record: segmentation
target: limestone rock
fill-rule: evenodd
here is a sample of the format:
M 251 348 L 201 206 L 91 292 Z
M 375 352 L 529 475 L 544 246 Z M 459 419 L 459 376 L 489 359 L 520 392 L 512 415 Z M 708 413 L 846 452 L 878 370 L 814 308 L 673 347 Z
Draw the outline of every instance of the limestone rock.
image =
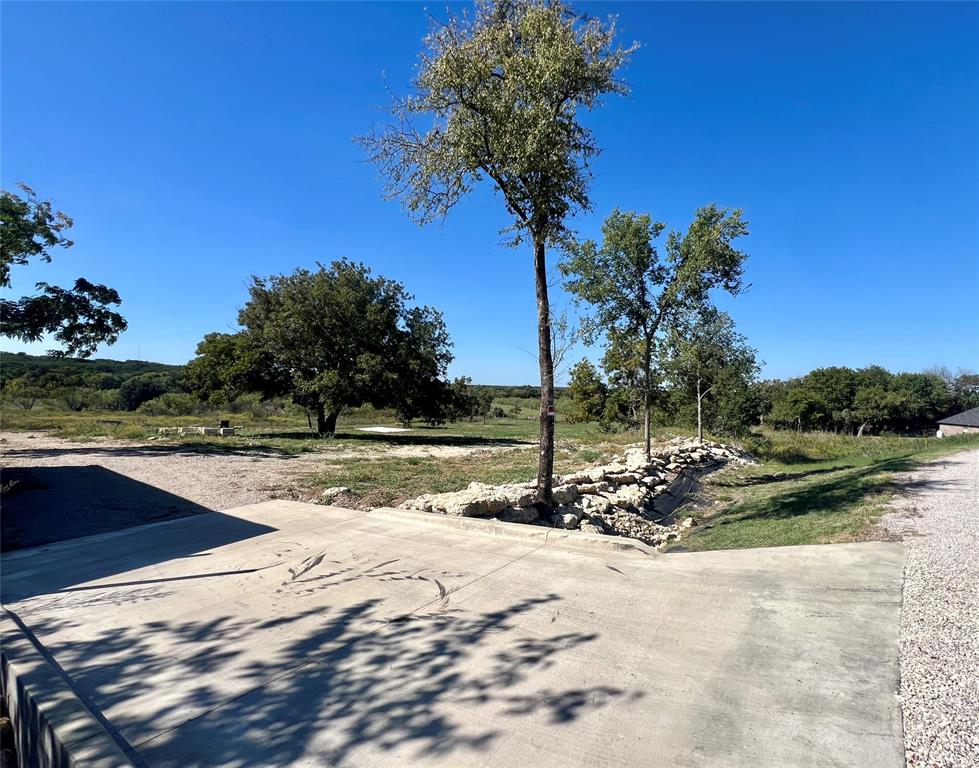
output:
M 609 481 L 618 486 L 638 483 L 641 479 L 641 475 L 634 472 L 623 472 L 625 473 L 613 474 L 609 474 L 607 477 Z
M 507 499 L 509 507 L 526 507 L 535 504 L 538 500 L 535 486 L 527 484 L 513 484 L 494 486 L 473 481 L 466 490 L 475 494 L 483 494 L 489 497 L 501 495 Z
M 350 493 L 351 489 L 345 486 L 338 486 L 336 487 L 331 487 L 324 490 L 321 495 L 321 499 L 325 502 L 329 502 L 342 495 Z
M 623 486 L 614 494 L 614 498 L 610 499 L 615 506 L 623 509 L 627 509 L 641 507 L 645 504 L 647 497 L 646 490 L 637 485 Z
M 605 481 L 598 482 L 581 484 L 577 486 L 579 493 L 583 495 L 591 495 L 611 492 L 615 489 L 613 483 Z
M 577 486 L 568 484 L 556 487 L 552 489 L 552 497 L 555 503 L 560 504 L 567 504 L 572 503 L 577 500 L 580 495 Z
M 610 511 L 613 507 L 612 502 L 604 496 L 600 495 L 589 495 L 580 497 L 579 503 L 587 513 L 601 513 Z

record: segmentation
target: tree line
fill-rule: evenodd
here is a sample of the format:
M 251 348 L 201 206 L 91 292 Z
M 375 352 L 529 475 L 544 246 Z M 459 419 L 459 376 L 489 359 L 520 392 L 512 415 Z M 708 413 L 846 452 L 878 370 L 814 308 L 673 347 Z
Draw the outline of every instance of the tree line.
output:
M 661 373 L 651 398 L 650 421 L 659 426 L 701 426 L 715 434 L 741 435 L 758 426 L 805 431 L 827 431 L 856 435 L 888 433 L 905 434 L 931 434 L 940 419 L 979 406 L 979 374 L 938 369 L 920 373 L 892 373 L 877 365 L 864 368 L 832 367 L 816 369 L 804 376 L 785 380 L 758 380 L 753 351 L 741 340 L 730 338 L 732 327 L 710 338 L 719 342 L 677 350 L 671 346 L 663 348 Z M 629 388 L 622 379 L 585 359 L 573 368 L 567 417 L 572 422 L 596 422 L 606 430 L 638 428 L 642 418 L 637 404 L 645 396 Z M 671 342 L 693 346 L 696 333 Z
M 763 381 L 756 385 L 760 421 L 778 428 L 805 430 L 820 430 L 857 434 L 887 432 L 911 434 L 933 432 L 937 421 L 950 415 L 979 406 L 979 375 L 965 372 L 954 374 L 944 368 L 921 373 L 892 373 L 878 365 L 864 368 L 832 367 L 817 369 L 804 376 L 786 381 Z

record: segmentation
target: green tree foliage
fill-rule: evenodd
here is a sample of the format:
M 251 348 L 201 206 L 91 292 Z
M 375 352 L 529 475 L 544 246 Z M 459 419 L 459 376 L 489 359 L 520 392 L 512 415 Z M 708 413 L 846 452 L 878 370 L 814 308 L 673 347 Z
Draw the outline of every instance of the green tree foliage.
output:
M 123 382 L 118 391 L 120 403 L 124 410 L 135 410 L 145 402 L 177 389 L 177 385 L 171 376 L 161 373 L 144 373 L 132 377 Z
M 247 391 L 259 392 L 266 398 L 287 395 L 299 406 L 316 415 L 317 433 L 332 436 L 341 410 L 366 404 L 396 408 L 402 422 L 417 418 L 438 422 L 444 418 L 446 386 L 442 380 L 451 357 L 450 344 L 441 314 L 428 307 L 408 307 L 411 297 L 400 283 L 372 275 L 365 266 L 342 260 L 314 271 L 300 269 L 291 274 L 252 279 L 249 300 L 238 315 L 243 330 L 236 334 L 208 334 L 198 347 L 196 359 L 188 365 L 188 380 L 201 398 L 221 402 Z
M 38 400 L 44 396 L 45 392 L 32 378 L 20 377 L 7 380 L 3 387 L 4 399 L 20 408 L 27 410 L 32 409 Z
M 940 418 L 977 406 L 966 383 L 957 384 L 958 376 L 950 381 L 935 373 L 906 373 L 892 374 L 877 365 L 858 370 L 840 367 L 817 369 L 803 377 L 776 385 L 769 385 L 771 394 L 765 421 L 773 426 L 806 430 L 821 430 L 861 434 L 883 431 L 914 433 L 932 431 Z M 967 383 L 969 374 L 959 375 Z
M 480 181 L 488 179 L 501 196 L 511 220 L 514 245 L 526 237 L 532 240 L 538 315 L 538 351 L 541 385 L 538 491 L 544 503 L 550 504 L 553 469 L 554 422 L 549 413 L 554 404 L 554 374 L 551 320 L 547 285 L 546 248 L 567 236 L 567 218 L 576 211 L 589 208 L 589 162 L 600 151 L 590 130 L 579 121 L 581 111 L 595 108 L 606 94 L 621 94 L 627 90 L 616 74 L 634 48 L 616 47 L 614 23 L 581 17 L 559 0 L 479 0 L 472 15 L 450 16 L 447 22 L 432 24 L 409 95 L 394 103 L 395 124 L 360 139 L 371 159 L 387 177 L 386 196 L 400 199 L 410 214 L 422 223 L 439 220 Z M 426 129 L 415 127 L 419 118 Z
M 70 290 L 43 282 L 36 283 L 39 294 L 14 300 L 0 299 L 0 334 L 25 341 L 37 341 L 50 333 L 64 347 L 59 351 L 51 351 L 52 355 L 89 357 L 101 343 L 113 344 L 128 325 L 122 316 L 109 307 L 120 305 L 120 297 L 114 289 L 78 278 Z M 20 189 L 24 196 L 4 190 L 0 195 L 0 287 L 9 288 L 11 284 L 11 267 L 26 265 L 32 260 L 51 262 L 53 248 L 70 248 L 74 243 L 63 234 L 74 225 L 72 219 L 62 212 L 53 210 L 52 202 L 38 199 L 31 187 L 21 184 Z
M 625 379 L 633 380 L 641 393 L 646 452 L 650 453 L 650 426 L 657 379 L 653 366 L 657 339 L 671 319 L 708 307 L 711 289 L 720 288 L 734 295 L 741 291 L 743 266 L 746 255 L 731 244 L 749 231 L 740 210 L 727 211 L 712 204 L 699 209 L 686 233 L 670 232 L 662 258 L 654 242 L 665 229 L 665 224 L 653 221 L 649 215 L 615 210 L 603 223 L 601 246 L 591 239 L 568 247 L 568 257 L 560 264 L 569 291 L 594 310 L 582 329 L 588 342 L 604 334 L 608 348 L 616 350 L 608 362 L 612 365 L 626 365 L 627 369 L 618 371 Z
M 447 406 L 447 421 L 473 420 L 479 418 L 484 419 L 490 414 L 492 403 L 492 394 L 488 387 L 473 387 L 471 377 L 458 377 L 451 382 Z
M 150 416 L 181 416 L 198 414 L 203 412 L 203 405 L 199 399 L 187 393 L 181 392 L 168 392 L 142 403 L 137 408 L 139 413 Z
M 742 335 L 737 332 L 730 316 L 710 306 L 671 325 L 660 351 L 660 365 L 675 395 L 695 406 L 698 441 L 702 441 L 705 421 L 714 432 L 740 432 L 755 423 L 758 415 L 751 393 L 751 386 L 759 370 L 753 350 Z
M 572 368 L 569 389 L 570 405 L 566 413 L 567 420 L 571 423 L 579 423 L 597 421 L 601 421 L 605 413 L 606 400 L 608 393 L 607 388 L 595 366 L 588 359 L 583 359 Z

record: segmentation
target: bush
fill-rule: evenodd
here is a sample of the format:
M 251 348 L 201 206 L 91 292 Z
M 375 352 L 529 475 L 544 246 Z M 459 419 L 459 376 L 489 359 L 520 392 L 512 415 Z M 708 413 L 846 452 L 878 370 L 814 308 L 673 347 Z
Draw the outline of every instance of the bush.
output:
M 166 374 L 152 373 L 144 373 L 127 379 L 120 387 L 118 391 L 121 403 L 125 410 L 135 410 L 144 403 L 176 389 L 176 385 L 172 377 Z
M 197 398 L 185 393 L 170 392 L 144 402 L 138 406 L 137 411 L 142 414 L 152 416 L 181 416 L 204 413 L 205 407 Z

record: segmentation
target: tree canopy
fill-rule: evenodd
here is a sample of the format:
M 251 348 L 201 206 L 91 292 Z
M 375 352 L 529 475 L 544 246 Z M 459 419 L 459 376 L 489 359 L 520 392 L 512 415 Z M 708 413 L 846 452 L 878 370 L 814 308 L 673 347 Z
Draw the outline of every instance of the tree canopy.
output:
M 249 300 L 239 313 L 240 333 L 207 335 L 198 347 L 198 355 L 188 366 L 188 375 L 197 394 L 214 402 L 229 399 L 245 391 L 259 391 L 265 398 L 287 395 L 297 404 L 315 415 L 319 435 L 333 435 L 341 410 L 369 403 L 377 407 L 395 407 L 403 421 L 420 416 L 438 418 L 446 385 L 442 380 L 451 357 L 451 344 L 440 313 L 429 307 L 409 307 L 411 297 L 400 283 L 373 275 L 366 266 L 341 259 L 314 271 L 299 269 L 290 274 L 252 279 Z
M 584 338 L 591 342 L 603 335 L 606 343 L 606 370 L 616 367 L 619 378 L 634 382 L 641 392 L 646 450 L 649 454 L 652 403 L 655 393 L 654 361 L 657 338 L 668 324 L 688 313 L 704 312 L 710 305 L 710 291 L 720 288 L 734 295 L 741 291 L 745 253 L 734 248 L 733 241 L 749 232 L 740 210 L 726 210 L 712 204 L 699 209 L 685 234 L 673 231 L 667 237 L 665 254 L 661 256 L 654 242 L 666 228 L 647 214 L 614 210 L 603 223 L 601 245 L 592 240 L 571 244 L 561 267 L 567 289 L 581 302 L 590 306 L 592 313 L 583 323 Z
M 99 344 L 113 344 L 128 325 L 121 315 L 109 307 L 121 304 L 119 294 L 113 289 L 78 277 L 70 290 L 39 281 L 35 286 L 40 293 L 15 300 L 0 299 L 0 334 L 25 341 L 37 341 L 50 333 L 64 349 L 51 351 L 51 355 L 87 357 L 94 353 Z M 8 288 L 11 284 L 11 267 L 27 265 L 31 260 L 52 261 L 52 248 L 69 248 L 74 244 L 65 234 L 73 225 L 72 219 L 61 211 L 56 211 L 50 201 L 39 199 L 29 186 L 19 184 L 23 196 L 4 190 L 0 194 L 0 287 Z

